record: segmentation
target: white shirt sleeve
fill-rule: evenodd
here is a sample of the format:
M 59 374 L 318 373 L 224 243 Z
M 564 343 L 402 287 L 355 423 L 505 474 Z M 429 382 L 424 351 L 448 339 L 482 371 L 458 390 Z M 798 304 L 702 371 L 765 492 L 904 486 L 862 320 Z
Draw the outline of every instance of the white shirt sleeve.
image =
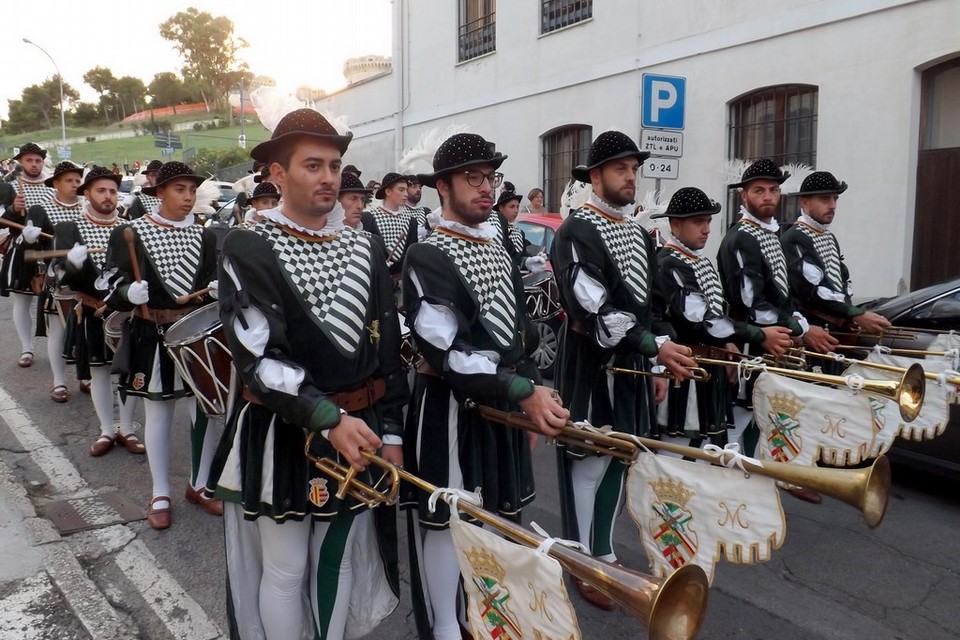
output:
M 305 377 L 304 369 L 271 358 L 263 357 L 264 352 L 269 339 L 269 326 L 266 318 L 255 306 L 243 310 L 243 315 L 248 327 L 244 327 L 237 317 L 234 321 L 234 333 L 243 346 L 253 355 L 260 358 L 255 375 L 264 387 L 272 390 L 290 395 L 297 395 Z

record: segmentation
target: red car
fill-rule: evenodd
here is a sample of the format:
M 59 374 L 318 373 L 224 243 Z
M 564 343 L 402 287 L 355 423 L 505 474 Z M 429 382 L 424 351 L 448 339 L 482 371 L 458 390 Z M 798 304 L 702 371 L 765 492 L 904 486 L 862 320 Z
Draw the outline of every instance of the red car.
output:
M 540 339 L 540 346 L 533 356 L 543 376 L 552 378 L 558 350 L 558 332 L 564 318 L 564 313 L 559 303 L 558 289 L 548 261 L 548 271 L 544 273 L 530 273 L 523 276 L 527 299 L 528 313 L 536 326 Z M 516 223 L 523 231 L 533 253 L 544 252 L 548 257 L 557 229 L 563 220 L 559 214 L 549 213 L 545 214 L 521 214 Z

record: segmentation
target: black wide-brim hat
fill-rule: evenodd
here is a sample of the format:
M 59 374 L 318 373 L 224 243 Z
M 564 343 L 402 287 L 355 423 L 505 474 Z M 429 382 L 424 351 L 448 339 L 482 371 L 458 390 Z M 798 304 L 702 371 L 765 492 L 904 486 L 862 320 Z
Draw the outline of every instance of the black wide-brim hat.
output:
M 591 145 L 586 165 L 578 165 L 572 169 L 572 177 L 581 182 L 590 183 L 589 173 L 593 169 L 599 167 L 607 162 L 618 159 L 632 157 L 637 158 L 639 162 L 643 162 L 651 153 L 644 151 L 640 151 L 635 142 L 627 135 L 618 131 L 605 131 L 596 138 Z
M 407 176 L 393 172 L 388 172 L 383 178 L 380 183 L 380 187 L 374 195 L 378 200 L 382 200 L 385 196 L 386 189 L 399 182 L 407 182 Z
M 159 160 L 151 160 L 147 165 L 140 173 L 143 175 L 153 172 L 158 172 L 162 166 L 163 162 Z
M 841 194 L 846 191 L 848 187 L 847 183 L 839 181 L 829 172 L 823 171 L 815 171 L 806 177 L 803 181 L 799 190 L 795 195 L 803 197 L 817 195 L 822 195 Z
M 477 134 L 467 133 L 460 133 L 450 137 L 439 146 L 434 156 L 433 163 L 434 172 L 430 174 L 417 174 L 417 180 L 422 185 L 435 188 L 437 179 L 461 169 L 478 164 L 489 164 L 494 169 L 499 168 L 508 156 L 494 151 L 493 145 Z
M 66 173 L 76 173 L 82 177 L 84 169 L 69 161 L 64 161 L 57 164 L 55 168 L 52 176 L 44 180 L 44 185 L 48 187 L 54 187 L 54 180 Z
M 517 200 L 518 204 L 522 199 L 522 195 L 516 193 L 512 191 L 508 191 L 504 190 L 499 196 L 496 203 L 493 207 L 494 210 L 498 211 L 500 210 L 500 206 L 512 200 Z
M 157 196 L 157 189 L 167 183 L 177 179 L 186 179 L 192 181 L 198 186 L 206 180 L 204 177 L 194 174 L 192 169 L 183 162 L 176 161 L 172 161 L 163 164 L 158 172 L 156 184 L 153 186 L 146 186 L 141 189 L 142 193 L 152 196 Z
M 350 172 L 341 172 L 341 185 L 339 191 L 341 193 L 349 193 L 353 192 L 365 194 L 365 195 L 374 193 L 372 189 L 368 189 L 362 182 L 357 174 Z
M 82 184 L 77 187 L 77 195 L 83 194 L 95 181 L 102 179 L 109 179 L 115 182 L 119 189 L 122 178 L 119 174 L 115 174 L 112 170 L 101 166 L 94 166 L 87 174 Z
M 683 187 L 673 194 L 665 211 L 651 215 L 650 219 L 663 218 L 689 218 L 720 213 L 721 206 L 718 202 L 711 200 L 701 189 L 694 187 Z
M 342 174 L 350 173 L 355 175 L 359 178 L 362 174 L 362 173 L 356 166 L 352 164 L 348 164 L 342 168 L 341 173 Z
M 257 185 L 252 194 L 247 200 L 249 202 L 259 198 L 274 197 L 279 199 L 280 194 L 277 188 L 273 183 L 267 182 L 262 182 Z
M 278 150 L 298 137 L 303 136 L 318 138 L 328 141 L 340 151 L 341 156 L 345 153 L 354 134 L 349 132 L 343 135 L 339 134 L 323 115 L 313 109 L 303 108 L 289 113 L 280 120 L 273 132 L 270 140 L 261 143 L 254 147 L 250 155 L 254 160 L 266 163 L 270 162 Z
M 761 158 L 748 166 L 742 175 L 740 182 L 727 185 L 728 189 L 732 189 L 745 187 L 749 182 L 757 180 L 768 180 L 783 184 L 790 176 L 790 172 L 783 172 L 775 162 L 766 158 Z
M 20 160 L 22 156 L 29 154 L 36 154 L 45 159 L 47 156 L 47 151 L 36 144 L 32 142 L 29 142 L 20 147 L 19 152 L 13 158 L 13 160 Z

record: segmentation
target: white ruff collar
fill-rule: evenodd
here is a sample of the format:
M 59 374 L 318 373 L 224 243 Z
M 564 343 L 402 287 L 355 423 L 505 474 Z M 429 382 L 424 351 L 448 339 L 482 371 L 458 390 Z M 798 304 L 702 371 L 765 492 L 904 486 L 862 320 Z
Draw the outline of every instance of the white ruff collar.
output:
M 496 229 L 490 221 L 485 221 L 481 223 L 476 227 L 470 227 L 458 222 L 441 217 L 435 228 L 443 228 L 474 239 L 488 241 L 495 239 L 497 235 Z
M 401 213 L 401 209 L 393 210 L 392 210 L 381 204 L 379 207 L 382 211 L 388 214 L 393 215 L 397 215 Z
M 283 214 L 282 209 L 282 205 L 276 208 L 260 211 L 259 215 L 276 223 L 293 229 L 311 236 L 320 237 L 324 237 L 332 235 L 344 227 L 345 212 L 338 201 L 332 210 L 327 214 L 326 219 L 325 226 L 319 230 L 309 229 L 295 222 Z
M 759 226 L 763 229 L 774 233 L 779 230 L 779 224 L 775 218 L 771 218 L 770 222 L 765 222 L 754 216 L 742 205 L 741 205 L 739 213 L 741 214 L 741 219 L 750 221 Z
M 118 213 L 116 209 L 113 212 L 109 217 L 102 217 L 101 214 L 92 211 L 88 202 L 84 209 L 84 214 L 92 221 L 99 224 L 108 225 L 112 225 L 117 221 Z
M 674 236 L 668 233 L 667 235 L 667 245 L 672 244 L 681 249 L 686 253 L 701 258 L 703 257 L 704 249 L 698 250 L 691 249 Z
M 588 196 L 587 203 L 595 207 L 611 217 L 618 219 L 632 219 L 633 206 L 629 204 L 622 207 L 618 207 L 608 203 L 601 199 L 595 192 L 591 191 L 590 195 Z
M 195 224 L 195 218 L 193 213 L 188 214 L 184 220 L 180 221 L 176 221 L 167 219 L 160 214 L 159 205 L 157 209 L 148 214 L 153 220 L 160 224 L 177 228 L 185 228 Z
M 829 225 L 825 225 L 818 222 L 812 218 L 808 215 L 801 209 L 801 214 L 799 220 L 810 227 L 821 233 L 825 233 L 829 231 Z
M 54 195 L 51 200 L 57 205 L 62 208 L 75 208 L 79 207 L 83 205 L 83 200 L 79 198 L 76 202 L 72 203 L 66 203 L 60 200 Z

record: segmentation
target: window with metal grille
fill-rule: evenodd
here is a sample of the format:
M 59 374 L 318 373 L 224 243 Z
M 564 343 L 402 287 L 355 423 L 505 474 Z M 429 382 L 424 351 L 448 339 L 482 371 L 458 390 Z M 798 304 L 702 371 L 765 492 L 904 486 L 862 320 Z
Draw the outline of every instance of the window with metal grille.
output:
M 818 90 L 816 86 L 791 84 L 764 88 L 739 97 L 729 103 L 729 158 L 734 159 L 749 159 L 770 158 L 779 165 L 803 163 L 811 167 L 816 167 L 818 100 Z M 776 218 L 781 224 L 792 224 L 798 216 L 799 206 L 797 197 L 783 196 Z M 728 223 L 737 220 L 740 203 L 739 194 L 735 190 L 730 192 L 727 207 Z
M 575 165 L 586 163 L 592 139 L 592 127 L 585 125 L 574 124 L 565 126 L 549 131 L 541 137 L 543 166 L 545 207 L 548 211 L 559 212 L 560 202 L 564 189 L 571 177 L 571 172 Z
M 541 34 L 545 34 L 553 31 L 588 19 L 592 17 L 593 0 L 541 0 Z
M 496 50 L 496 0 L 460 0 L 459 11 L 459 44 L 458 61 L 463 62 Z

